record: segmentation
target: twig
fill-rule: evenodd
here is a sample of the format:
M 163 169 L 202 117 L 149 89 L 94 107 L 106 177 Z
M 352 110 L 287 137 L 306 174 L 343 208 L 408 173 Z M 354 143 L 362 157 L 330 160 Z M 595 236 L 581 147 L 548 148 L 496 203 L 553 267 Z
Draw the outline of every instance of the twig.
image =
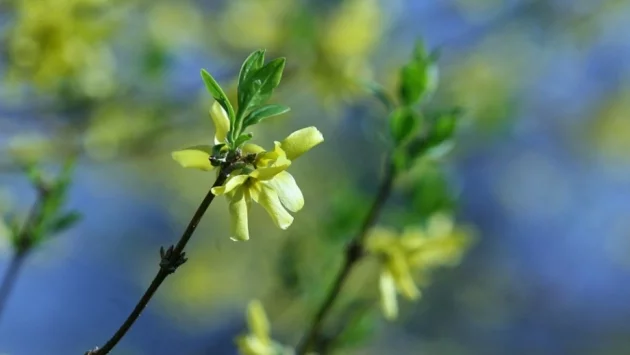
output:
M 7 301 L 18 277 L 22 266 L 25 260 L 28 253 L 26 252 L 16 252 L 12 255 L 11 260 L 2 280 L 2 284 L 0 286 L 0 318 L 2 316 Z
M 197 227 L 200 221 L 213 200 L 215 196 L 210 190 L 198 208 L 181 237 L 175 246 L 171 246 L 166 250 L 161 248 L 160 253 L 161 257 L 160 268 L 150 285 L 133 310 L 124 322 L 111 338 L 107 341 L 103 347 L 86 352 L 86 355 L 104 355 L 110 352 L 126 334 L 141 314 L 165 279 L 187 260 L 184 249 Z M 222 169 L 213 185 L 213 187 L 221 186 L 227 178 L 227 172 Z
M 34 243 L 32 232 L 41 221 L 41 207 L 47 197 L 47 190 L 41 186 L 38 186 L 38 195 L 37 200 L 32 207 L 26 220 L 24 223 L 20 232 L 16 239 L 16 243 L 13 246 L 13 253 L 7 269 L 0 285 L 0 319 L 3 314 L 7 301 L 20 274 L 21 269 Z
M 365 254 L 364 250 L 363 243 L 369 230 L 376 222 L 379 214 L 384 206 L 386 201 L 390 194 L 395 176 L 395 169 L 392 161 L 389 158 L 386 163 L 386 168 L 385 173 L 374 201 L 359 231 L 346 247 L 344 255 L 344 262 L 335 279 L 325 299 L 319 308 L 308 330 L 296 350 L 296 355 L 304 355 L 316 343 L 321 331 L 325 318 L 332 308 L 354 266 L 362 259 Z

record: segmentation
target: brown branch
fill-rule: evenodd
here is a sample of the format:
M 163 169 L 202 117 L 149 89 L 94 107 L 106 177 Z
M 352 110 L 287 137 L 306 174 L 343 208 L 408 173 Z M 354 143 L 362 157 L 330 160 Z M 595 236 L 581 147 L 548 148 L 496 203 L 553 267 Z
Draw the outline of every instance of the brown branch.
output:
M 104 355 L 110 352 L 126 334 L 141 314 L 165 279 L 187 260 L 185 256 L 184 249 L 189 241 L 206 211 L 216 196 L 210 190 L 198 208 L 181 237 L 175 246 L 170 246 L 167 250 L 161 249 L 160 252 L 161 257 L 160 268 L 150 285 L 133 310 L 124 322 L 111 338 L 107 341 L 103 347 L 86 352 L 86 355 Z M 221 170 L 213 186 L 214 187 L 221 186 L 227 178 L 227 171 Z
M 359 231 L 346 247 L 342 266 L 337 275 L 325 299 L 319 308 L 308 330 L 295 351 L 297 355 L 304 355 L 317 343 L 325 319 L 332 308 L 351 272 L 356 264 L 362 259 L 365 254 L 363 244 L 369 230 L 375 223 L 391 192 L 395 175 L 395 168 L 392 161 L 389 158 L 386 163 L 386 168 L 385 173 L 374 201 Z

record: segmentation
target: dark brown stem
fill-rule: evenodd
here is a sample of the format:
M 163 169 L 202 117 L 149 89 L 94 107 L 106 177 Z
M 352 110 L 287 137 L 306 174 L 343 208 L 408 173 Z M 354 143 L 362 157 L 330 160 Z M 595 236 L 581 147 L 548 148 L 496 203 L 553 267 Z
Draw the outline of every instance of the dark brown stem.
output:
M 2 316 L 6 303 L 8 299 L 18 277 L 22 266 L 27 256 L 27 252 L 16 251 L 12 256 L 11 260 L 5 273 L 0 286 L 0 317 Z
M 317 343 L 325 318 L 332 308 L 352 270 L 357 263 L 362 259 L 365 254 L 363 244 L 369 230 L 375 223 L 391 192 L 392 187 L 395 175 L 395 168 L 389 159 L 386 164 L 386 170 L 375 199 L 359 231 L 346 247 L 344 255 L 344 260 L 341 268 L 338 272 L 323 302 L 320 306 L 308 330 L 298 346 L 296 350 L 296 355 L 304 355 L 308 351 Z
M 216 196 L 210 190 L 198 208 L 176 245 L 170 247 L 165 251 L 162 249 L 160 253 L 162 257 L 160 264 L 160 269 L 147 289 L 133 310 L 124 322 L 111 338 L 106 342 L 104 346 L 87 352 L 86 355 L 104 355 L 109 353 L 119 342 L 126 334 L 146 307 L 164 280 L 186 261 L 184 249 L 189 241 L 206 211 Z M 226 171 L 221 171 L 212 187 L 222 186 L 227 178 Z

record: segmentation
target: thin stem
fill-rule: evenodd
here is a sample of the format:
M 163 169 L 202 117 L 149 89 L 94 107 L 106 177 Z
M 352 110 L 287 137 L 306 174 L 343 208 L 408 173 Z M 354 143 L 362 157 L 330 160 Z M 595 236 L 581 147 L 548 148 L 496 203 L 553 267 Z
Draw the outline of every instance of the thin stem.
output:
M 14 246 L 14 251 L 4 276 L 0 285 L 0 319 L 3 314 L 7 301 L 20 274 L 23 265 L 33 245 L 33 239 L 32 232 L 41 221 L 42 215 L 41 207 L 44 203 L 47 195 L 40 187 L 40 192 L 27 217 L 16 240 L 18 242 Z
M 12 255 L 11 260 L 2 280 L 0 287 L 0 317 L 2 316 L 6 303 L 9 297 L 21 270 L 21 268 L 26 258 L 27 252 L 16 252 Z
M 344 255 L 344 260 L 341 268 L 338 272 L 326 297 L 320 306 L 308 330 L 296 350 L 296 355 L 303 355 L 313 347 L 320 335 L 324 320 L 332 308 L 350 274 L 354 267 L 364 256 L 364 252 L 363 243 L 369 230 L 375 223 L 391 192 L 392 187 L 395 175 L 395 167 L 389 159 L 386 164 L 386 170 L 378 191 L 371 207 L 359 231 L 346 247 Z
M 104 355 L 110 352 L 126 334 L 146 307 L 158 289 L 166 278 L 175 271 L 175 269 L 186 261 L 185 254 L 183 251 L 193 234 L 206 211 L 216 196 L 210 190 L 196 211 L 189 223 L 186 229 L 175 246 L 172 246 L 165 252 L 161 250 L 162 259 L 160 264 L 160 268 L 153 280 L 133 310 L 117 331 L 105 344 L 102 348 L 98 348 L 87 352 L 86 355 Z M 221 171 L 212 187 L 222 186 L 227 178 L 225 171 Z

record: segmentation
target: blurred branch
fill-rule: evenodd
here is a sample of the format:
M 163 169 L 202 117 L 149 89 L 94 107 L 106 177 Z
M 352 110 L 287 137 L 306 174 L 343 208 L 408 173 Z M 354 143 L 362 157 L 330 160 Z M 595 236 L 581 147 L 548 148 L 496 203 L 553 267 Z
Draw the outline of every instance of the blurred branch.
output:
M 214 199 L 215 195 L 210 190 L 196 211 L 183 234 L 175 246 L 171 245 L 168 249 L 161 248 L 160 253 L 161 259 L 158 272 L 149 286 L 133 310 L 117 331 L 105 344 L 102 348 L 96 348 L 85 353 L 87 355 L 101 355 L 108 354 L 119 342 L 126 334 L 144 310 L 158 289 L 167 277 L 176 271 L 176 269 L 187 261 L 184 250 L 206 211 Z M 222 168 L 219 173 L 215 182 L 212 187 L 222 186 L 226 181 L 228 174 L 226 168 Z
M 0 285 L 0 318 L 2 317 L 5 306 L 21 270 L 23 264 L 33 245 L 33 240 L 31 232 L 34 229 L 37 222 L 41 217 L 41 204 L 40 199 L 44 198 L 45 194 L 38 194 L 38 199 L 34 204 L 28 217 L 22 228 L 21 232 L 17 237 L 16 243 L 7 269 Z
M 25 260 L 31 251 L 48 237 L 68 229 L 79 220 L 80 216 L 77 212 L 62 212 L 61 208 L 65 202 L 74 164 L 74 159 L 68 160 L 61 173 L 54 182 L 45 181 L 40 170 L 32 163 L 28 163 L 22 166 L 26 175 L 37 191 L 37 198 L 21 228 L 16 227 L 16 222 L 12 220 L 10 233 L 13 252 L 11 260 L 0 285 L 0 317 L 21 270 Z
M 325 318 L 331 310 L 353 268 L 365 255 L 363 244 L 369 230 L 376 222 L 380 213 L 384 206 L 391 192 L 395 176 L 395 166 L 389 156 L 386 162 L 386 169 L 376 196 L 368 214 L 365 219 L 359 231 L 345 248 L 344 259 L 341 269 L 339 270 L 325 299 L 320 306 L 305 335 L 296 349 L 296 355 L 304 355 L 318 342 Z

